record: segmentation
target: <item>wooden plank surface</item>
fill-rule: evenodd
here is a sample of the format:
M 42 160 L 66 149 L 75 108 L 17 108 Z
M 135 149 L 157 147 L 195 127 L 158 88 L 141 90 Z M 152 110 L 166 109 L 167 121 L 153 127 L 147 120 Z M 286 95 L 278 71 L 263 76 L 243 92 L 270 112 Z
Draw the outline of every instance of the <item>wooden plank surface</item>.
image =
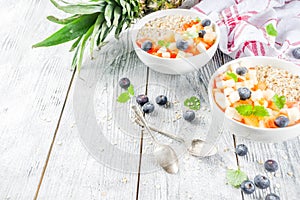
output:
M 178 150 L 180 157 L 179 161 L 180 165 L 180 173 L 175 175 L 170 175 L 161 170 L 150 174 L 145 173 L 141 174 L 139 194 L 139 199 L 215 199 L 241 199 L 241 195 L 239 190 L 234 189 L 230 186 L 226 185 L 226 181 L 225 177 L 227 168 L 237 168 L 235 156 L 233 152 L 226 149 L 231 149 L 234 145 L 231 134 L 223 134 L 218 143 L 220 149 L 219 154 L 208 158 L 196 158 L 189 155 L 186 151 Z M 174 123 L 179 123 L 178 127 L 185 127 L 178 129 L 183 132 L 179 134 L 185 138 L 190 143 L 191 139 L 196 138 L 204 139 L 206 135 L 203 135 L 208 128 L 209 119 L 207 109 L 209 109 L 205 87 L 201 87 L 202 84 L 208 84 L 209 77 L 213 73 L 215 69 L 222 65 L 222 57 L 219 52 L 210 63 L 198 73 L 192 73 L 185 76 L 176 76 L 164 75 L 150 70 L 148 85 L 148 96 L 153 98 L 161 93 L 166 95 L 171 99 L 178 101 L 180 105 L 174 110 L 180 113 L 186 109 L 182 106 L 183 100 L 194 95 L 199 96 L 205 96 L 202 98 L 202 107 L 200 111 L 197 111 L 197 117 L 195 122 L 189 123 L 181 119 L 176 120 L 171 122 L 163 128 L 174 132 Z M 144 141 L 143 156 L 149 152 L 149 145 L 153 146 L 149 137 L 145 137 Z M 149 115 L 149 121 L 159 127 L 160 125 L 157 121 L 156 115 L 153 116 Z M 144 167 L 153 164 L 143 158 L 141 165 L 142 173 Z M 163 141 L 169 144 L 176 148 L 176 145 L 168 140 Z M 203 83 L 199 78 L 199 73 L 201 73 Z M 174 117 L 174 111 L 168 114 Z M 188 80 L 183 80 L 184 77 Z M 161 110 L 156 112 L 162 112 Z
M 237 168 L 233 137 L 225 132 L 218 142 L 219 146 L 219 154 L 209 158 L 195 158 L 187 154 L 185 147 L 163 136 L 155 135 L 160 141 L 172 145 L 179 154 L 180 172 L 176 175 L 167 174 L 156 164 L 151 152 L 154 146 L 147 133 L 140 144 L 141 129 L 132 123 L 128 123 L 128 114 L 129 104 L 116 105 L 116 98 L 123 91 L 116 86 L 119 78 L 126 76 L 132 80 L 137 94 L 147 93 L 152 101 L 159 94 L 166 94 L 174 103 L 172 108 L 168 109 L 157 107 L 155 113 L 147 117 L 150 123 L 170 132 L 184 136 L 188 142 L 194 137 L 205 138 L 201 129 L 205 130 L 210 119 L 207 116 L 209 107 L 202 82 L 207 83 L 212 72 L 225 61 L 231 60 L 218 52 L 211 63 L 200 72 L 206 75 L 199 80 L 200 71 L 186 76 L 169 76 L 150 71 L 141 63 L 133 52 L 126 54 L 130 40 L 127 35 L 122 43 L 111 43 L 106 50 L 100 52 L 95 60 L 87 62 L 81 74 L 71 83 L 74 73 L 70 69 L 72 54 L 67 54 L 69 44 L 45 49 L 31 49 L 31 45 L 47 36 L 59 27 L 46 21 L 46 15 L 63 15 L 47 1 L 42 2 L 37 0 L 17 1 L 1 1 L 0 15 L 3 19 L 0 24 L 0 53 L 1 57 L 0 62 L 0 139 L 0 199 L 33 199 L 38 190 L 38 199 L 164 199 L 263 199 L 265 195 L 271 191 L 280 195 L 281 199 L 296 199 L 300 196 L 299 189 L 300 157 L 300 138 L 277 144 L 264 144 L 236 138 L 237 143 L 245 143 L 249 148 L 249 154 L 245 157 L 238 157 L 239 167 L 253 179 L 256 174 L 267 174 L 271 180 L 271 189 L 264 191 L 259 190 L 253 195 L 241 195 L 240 191 L 226 184 L 225 176 L 227 168 Z M 78 103 L 75 83 L 89 83 L 86 69 L 95 69 L 96 84 L 87 85 L 95 90 L 88 101 L 82 101 L 83 105 L 87 105 L 87 109 L 82 116 L 74 108 Z M 177 118 L 183 109 L 182 100 L 191 95 L 199 95 L 203 104 L 197 115 L 196 123 L 189 127 L 182 119 Z M 265 173 L 262 164 L 267 159 L 277 160 L 280 166 L 279 170 L 275 175 Z M 94 137 L 95 129 L 88 125 L 90 114 L 92 108 L 97 123 L 101 128 L 102 137 Z M 114 148 L 104 148 L 100 145 L 103 138 Z M 66 97 L 70 83 L 72 86 L 70 94 Z M 64 109 L 64 100 L 68 101 Z M 140 151 L 142 160 L 140 164 Z
M 123 131 L 131 129 L 128 119 L 128 112 L 122 109 L 127 106 L 116 102 L 116 97 L 123 91 L 119 89 L 118 80 L 122 77 L 130 77 L 135 86 L 146 84 L 146 68 L 139 62 L 135 62 L 137 58 L 134 52 L 128 53 L 123 52 L 132 49 L 131 42 L 125 35 L 120 42 L 111 42 L 100 52 L 95 53 L 96 59 L 91 61 L 87 58 L 88 61 L 83 65 L 83 69 L 77 77 L 73 85 L 72 93 L 69 97 L 64 116 L 63 116 L 51 156 L 39 194 L 38 199 L 135 199 L 138 179 L 138 171 L 140 146 L 140 130 L 134 135 L 127 134 Z M 83 119 L 96 117 L 99 124 L 103 126 L 101 130 L 91 128 L 90 122 Z M 92 112 L 87 108 L 85 100 L 92 97 Z M 101 140 L 106 139 L 112 146 L 102 145 Z M 125 152 L 125 157 L 123 158 L 118 155 L 119 150 Z M 86 84 L 87 88 L 81 88 L 79 84 Z M 127 162 L 130 157 L 134 157 L 129 164 L 130 168 Z M 94 88 L 91 93 L 87 92 L 88 88 Z M 124 115 L 124 123 L 120 118 Z M 80 88 L 85 90 L 81 94 Z M 78 112 L 77 108 L 84 110 Z M 86 124 L 86 127 L 80 128 Z
M 46 49 L 32 49 L 31 45 L 45 37 L 59 27 L 56 25 L 50 25 L 46 20 L 46 15 L 50 13 L 55 14 L 56 12 L 53 6 L 47 1 L 40 2 L 35 0 L 25 1 L 1 1 L 0 12 L 1 19 L 0 30 L 0 76 L 1 80 L 0 85 L 0 160 L 0 199 L 33 199 L 43 170 L 49 149 L 64 101 L 71 77 L 73 73 L 70 69 L 71 54 L 67 54 L 68 47 L 64 45 L 57 47 Z

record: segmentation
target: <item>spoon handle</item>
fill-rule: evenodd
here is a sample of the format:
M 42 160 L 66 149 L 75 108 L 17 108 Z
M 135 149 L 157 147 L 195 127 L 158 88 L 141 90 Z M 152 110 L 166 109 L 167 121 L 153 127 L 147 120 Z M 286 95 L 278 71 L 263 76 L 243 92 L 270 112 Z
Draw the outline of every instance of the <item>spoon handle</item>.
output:
M 141 122 L 146 129 L 147 131 L 150 135 L 154 141 L 155 142 L 158 144 L 160 144 L 155 138 L 152 134 L 152 133 L 149 126 L 148 125 L 148 124 L 145 119 L 140 110 L 136 105 L 133 105 L 132 108 L 135 113 L 137 117 Z
M 178 142 L 183 143 L 185 142 L 183 138 L 179 136 L 166 132 L 167 131 L 160 130 L 148 124 L 149 128 L 153 131 L 168 137 L 172 139 L 177 141 Z M 142 122 L 138 119 L 135 120 L 135 121 L 138 125 L 143 126 L 144 126 Z

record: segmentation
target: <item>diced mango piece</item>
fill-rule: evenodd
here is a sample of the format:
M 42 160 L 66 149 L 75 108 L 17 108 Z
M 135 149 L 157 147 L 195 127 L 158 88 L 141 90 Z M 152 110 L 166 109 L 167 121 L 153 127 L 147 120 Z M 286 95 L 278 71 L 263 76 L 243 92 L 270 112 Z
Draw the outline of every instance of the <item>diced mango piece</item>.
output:
M 259 121 L 257 117 L 253 116 L 248 116 L 250 117 L 244 117 L 244 120 L 245 124 L 250 125 L 256 127 L 260 126 L 259 125 Z

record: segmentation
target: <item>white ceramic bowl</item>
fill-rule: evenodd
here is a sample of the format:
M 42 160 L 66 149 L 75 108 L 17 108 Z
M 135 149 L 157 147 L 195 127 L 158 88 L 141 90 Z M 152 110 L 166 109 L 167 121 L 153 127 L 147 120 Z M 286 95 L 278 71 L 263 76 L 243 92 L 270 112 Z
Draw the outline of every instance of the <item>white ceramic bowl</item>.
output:
M 229 130 L 233 134 L 252 140 L 264 142 L 275 142 L 284 141 L 295 137 L 300 135 L 300 123 L 289 127 L 281 128 L 260 128 L 254 127 L 241 123 L 230 118 L 226 116 L 222 110 L 218 107 L 214 99 L 212 92 L 214 80 L 217 75 L 226 71 L 231 64 L 236 63 L 243 63 L 244 66 L 268 65 L 277 68 L 281 68 L 286 70 L 294 74 L 300 75 L 300 67 L 292 63 L 282 60 L 276 58 L 266 57 L 247 57 L 243 58 L 237 59 L 227 63 L 219 68 L 213 75 L 210 80 L 209 85 L 209 98 L 211 106 L 213 110 L 213 115 L 218 116 L 223 116 L 225 129 Z
M 143 63 L 148 66 L 152 69 L 159 72 L 169 74 L 182 74 L 194 71 L 194 70 L 198 69 L 208 63 L 215 53 L 217 49 L 219 43 L 220 37 L 220 31 L 218 26 L 212 21 L 217 37 L 215 43 L 205 52 L 207 53 L 202 53 L 198 55 L 186 58 L 162 58 L 148 53 L 142 50 L 136 43 L 137 36 L 139 29 L 143 27 L 146 23 L 152 20 L 166 16 L 173 15 L 177 15 L 197 17 L 201 19 L 210 19 L 209 17 L 199 12 L 191 10 L 183 9 L 169 9 L 167 10 L 163 10 L 151 13 L 152 14 L 147 15 L 138 21 L 133 27 L 132 36 L 132 40 L 134 48 L 138 56 Z

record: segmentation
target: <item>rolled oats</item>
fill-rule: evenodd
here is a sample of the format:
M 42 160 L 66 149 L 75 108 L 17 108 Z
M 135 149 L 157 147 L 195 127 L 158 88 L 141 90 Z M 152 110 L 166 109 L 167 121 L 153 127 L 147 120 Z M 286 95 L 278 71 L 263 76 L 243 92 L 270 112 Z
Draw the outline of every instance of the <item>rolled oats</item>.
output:
M 269 66 L 258 66 L 257 69 L 257 77 L 258 81 L 263 82 L 265 83 L 268 89 L 271 89 L 280 96 L 285 96 L 288 102 L 289 101 L 300 101 L 300 79 L 298 75 L 295 75 L 287 71 L 287 70 L 276 68 Z

